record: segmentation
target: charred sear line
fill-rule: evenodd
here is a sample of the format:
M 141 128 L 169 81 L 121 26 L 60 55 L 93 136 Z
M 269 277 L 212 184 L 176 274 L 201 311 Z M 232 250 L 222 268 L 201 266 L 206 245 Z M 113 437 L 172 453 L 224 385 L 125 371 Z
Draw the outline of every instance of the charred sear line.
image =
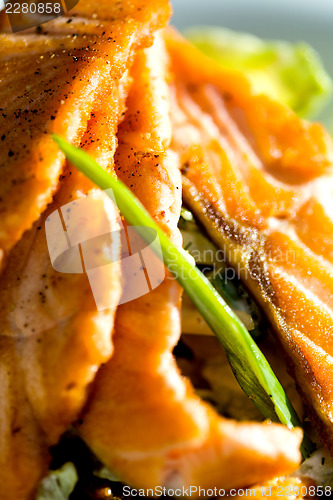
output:
M 238 263 L 230 258 L 228 250 L 228 243 L 242 247 L 242 266 L 244 262 L 252 280 L 256 282 L 265 300 L 274 304 L 274 291 L 268 275 L 267 257 L 264 251 L 264 234 L 260 234 L 256 229 L 243 227 L 236 221 L 220 211 L 215 209 L 210 201 L 205 198 L 204 194 L 199 192 L 195 186 L 187 179 L 183 175 L 183 192 L 185 200 L 203 225 L 216 245 L 229 255 L 228 261 L 235 268 Z
M 267 264 L 267 258 L 263 250 L 259 248 L 253 250 L 250 257 L 248 261 L 249 269 L 250 274 L 252 279 L 256 280 L 261 290 L 265 295 L 266 298 L 270 299 L 271 302 L 274 302 L 274 290 L 270 281 L 268 273 Z
M 259 234 L 257 230 L 253 228 L 246 228 L 242 226 L 236 221 L 228 216 L 227 214 L 215 209 L 212 204 L 204 195 L 205 194 L 199 192 L 194 184 L 183 176 L 183 192 L 187 202 L 190 204 L 193 210 L 200 219 L 203 218 L 208 222 L 209 220 L 209 227 L 206 227 L 214 240 L 214 234 L 212 235 L 212 231 L 215 231 L 216 241 L 219 247 L 221 244 L 221 240 L 216 233 L 221 233 L 224 241 L 226 236 L 230 240 L 235 244 L 244 246 L 246 245 L 252 247 L 259 239 Z
M 203 199 L 206 209 L 206 213 L 209 219 L 214 223 L 215 229 L 227 236 L 227 238 L 231 240 L 238 245 L 252 245 L 254 240 L 256 241 L 258 235 L 256 230 L 241 227 L 235 220 L 229 218 L 225 215 L 218 211 L 214 209 L 213 205 L 207 200 Z

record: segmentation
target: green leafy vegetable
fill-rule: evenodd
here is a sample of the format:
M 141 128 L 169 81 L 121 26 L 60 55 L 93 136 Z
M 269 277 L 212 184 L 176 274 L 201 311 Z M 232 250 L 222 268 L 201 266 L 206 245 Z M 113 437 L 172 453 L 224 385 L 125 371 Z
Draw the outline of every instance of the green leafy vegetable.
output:
M 72 463 L 66 463 L 59 469 L 55 471 L 51 471 L 42 481 L 39 488 L 36 496 L 36 500 L 68 500 L 70 495 L 74 489 L 78 479 L 76 468 Z
M 244 322 L 247 317 L 247 327 L 252 337 L 256 340 L 260 339 L 267 331 L 267 326 L 264 325 L 258 307 L 241 284 L 239 279 L 237 277 L 233 280 L 228 278 L 227 273 L 223 279 L 219 273 L 215 273 L 213 272 L 211 277 L 207 275 L 214 287 L 241 320 Z
M 325 70 L 319 56 L 313 48 L 304 42 L 294 44 L 283 41 L 266 41 L 252 35 L 233 31 L 218 27 L 199 27 L 191 29 L 186 32 L 187 37 L 199 48 L 208 55 L 218 61 L 225 67 L 242 71 L 251 81 L 256 91 L 266 94 L 288 105 L 302 117 L 311 118 L 319 114 L 330 99 L 333 87 L 332 80 Z
M 180 283 L 217 337 L 227 352 L 228 358 L 234 373 L 243 390 L 253 401 L 264 416 L 274 421 L 279 421 L 291 428 L 295 426 L 301 426 L 299 419 L 281 385 L 275 376 L 266 359 L 244 326 L 207 279 L 194 264 L 192 259 L 185 250 L 176 247 L 154 221 L 135 195 L 118 179 L 112 176 L 105 171 L 86 153 L 82 150 L 74 147 L 57 135 L 52 136 L 69 161 L 103 190 L 112 190 L 117 206 L 130 225 L 136 226 L 139 234 L 144 240 L 150 242 L 150 232 L 147 228 L 155 230 L 161 246 L 165 265 L 172 267 L 172 272 Z M 302 454 L 307 457 L 312 447 L 310 441 L 305 437 L 302 446 Z M 152 245 L 153 250 L 158 254 L 158 245 L 155 240 Z M 111 198 L 110 191 L 106 191 Z
M 182 219 L 186 222 L 190 222 L 194 220 L 193 215 L 191 212 L 184 207 L 182 205 L 181 210 L 181 219 Z
M 211 242 L 197 224 L 192 213 L 182 206 L 180 219 L 178 224 L 182 234 L 183 240 L 183 247 L 194 258 L 196 263 L 199 268 L 207 277 L 214 287 L 226 302 L 246 326 L 253 338 L 257 339 L 267 332 L 267 325 L 264 326 L 260 312 L 256 304 L 245 290 L 235 272 L 226 263 L 224 253 Z
M 111 471 L 107 467 L 103 466 L 99 469 L 94 471 L 94 475 L 99 478 L 105 479 L 112 482 L 118 482 L 120 481 L 116 474 Z

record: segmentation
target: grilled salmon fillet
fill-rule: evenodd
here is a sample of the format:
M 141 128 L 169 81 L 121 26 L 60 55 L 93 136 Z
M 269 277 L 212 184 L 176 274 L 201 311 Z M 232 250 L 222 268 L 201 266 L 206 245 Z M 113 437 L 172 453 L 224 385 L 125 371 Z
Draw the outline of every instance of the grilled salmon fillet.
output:
M 0 500 L 30 498 L 42 474 L 46 472 L 49 460 L 48 447 L 56 443 L 60 436 L 77 417 L 86 400 L 88 386 L 102 363 L 109 359 L 112 353 L 111 335 L 115 313 L 121 294 L 119 214 L 111 200 L 82 175 L 67 165 L 60 181 L 60 188 L 52 203 L 30 230 L 26 232 L 10 253 L 0 281 L 0 320 L 2 325 L 0 358 L 1 390 L 0 427 L 2 439 L 0 447 L 0 485 Z M 116 129 L 124 113 L 124 105 L 130 80 L 125 74 L 109 91 L 109 95 L 95 103 L 81 146 L 105 168 L 112 166 L 116 143 Z M 99 300 L 107 303 L 107 308 L 97 310 L 90 283 L 76 252 L 60 255 L 55 267 L 51 263 L 49 254 L 59 243 L 63 234 L 54 223 L 46 241 L 45 228 L 47 223 L 62 208 L 63 221 L 73 240 L 84 241 L 96 234 L 110 233 L 102 246 L 92 247 L 93 252 L 98 249 L 98 261 L 90 262 L 90 267 L 103 266 L 102 281 L 93 284 L 99 293 Z M 73 202 L 81 200 L 89 194 L 89 205 L 79 205 L 79 216 L 75 215 Z M 84 253 L 83 242 L 80 248 L 85 266 L 92 256 Z
M 1 172 L 0 205 L 1 220 L 0 231 L 0 253 L 8 252 L 21 236 L 39 216 L 51 200 L 58 183 L 58 179 L 65 159 L 51 140 L 50 132 L 58 132 L 72 142 L 78 144 L 84 133 L 100 86 L 105 87 L 109 78 L 107 61 L 100 56 L 94 61 L 90 61 L 91 57 L 86 55 L 84 46 L 73 52 L 70 38 L 59 39 L 55 42 L 47 37 L 31 36 L 27 40 L 18 36 L 0 35 L 0 57 L 1 61 L 0 80 L 0 92 L 1 106 L 0 125 L 1 143 L 0 158 Z M 33 46 L 30 53 L 29 40 Z
M 74 13 L 82 16 L 77 19 L 59 18 L 47 24 L 49 34 L 42 34 L 42 29 L 38 30 L 39 36 L 30 32 L 12 35 L 3 33 L 0 37 L 0 163 L 1 171 L 0 194 L 0 256 L 1 260 L 38 217 L 52 198 L 58 184 L 58 179 L 64 165 L 64 156 L 51 140 L 50 133 L 56 132 L 71 142 L 78 145 L 84 134 L 94 105 L 94 100 L 129 68 L 138 47 L 149 44 L 152 32 L 166 23 L 169 15 L 169 6 L 167 0 L 161 0 L 148 7 L 142 1 L 98 2 L 98 13 L 95 4 L 82 0 Z M 2 30 L 6 31 L 6 19 L 2 13 Z
M 1 406 L 0 411 L 0 500 L 32 498 L 38 481 L 46 471 L 49 460 L 48 449 L 77 417 L 86 399 L 87 388 L 99 367 L 112 353 L 111 335 L 115 310 L 121 294 L 119 258 L 118 214 L 111 201 L 80 174 L 74 173 L 68 164 L 63 172 L 64 158 L 50 138 L 50 132 L 57 132 L 74 144 L 80 144 L 106 168 L 111 167 L 116 144 L 116 129 L 123 116 L 129 84 L 128 70 L 138 47 L 148 44 L 156 25 L 165 23 L 169 13 L 168 2 L 159 2 L 155 10 L 134 1 L 130 5 L 117 2 L 121 16 L 105 22 L 97 19 L 91 4 L 85 10 L 86 18 L 58 20 L 50 23 L 50 34 L 28 32 L 20 35 L 0 34 L 0 94 L 1 98 L 0 135 L 2 145 L 0 156 L 2 171 L 0 194 L 0 254 L 4 271 L 0 281 L 0 314 L 2 327 L 0 341 Z M 79 227 L 85 228 L 87 238 L 93 231 L 113 232 L 97 261 L 116 261 L 98 276 L 98 300 L 108 305 L 107 309 L 97 310 L 88 277 L 81 271 L 68 274 L 68 266 L 74 264 L 60 257 L 60 266 L 67 266 L 65 274 L 52 268 L 45 236 L 45 223 L 63 205 L 87 195 L 95 202 L 88 216 L 79 214 Z M 58 193 L 46 212 L 42 213 L 57 188 Z M 88 258 L 96 264 L 88 245 Z M 107 18 L 108 2 L 104 2 L 104 13 Z M 131 17 L 137 8 L 139 13 L 136 19 Z M 49 244 L 57 246 L 56 237 Z
M 291 370 L 314 421 L 319 423 L 323 441 L 333 452 L 332 345 L 333 318 L 332 305 L 333 277 L 332 256 L 333 212 L 332 197 L 333 193 L 332 140 L 320 124 L 303 122 L 290 110 L 262 95 L 254 95 L 248 82 L 236 72 L 226 71 L 198 51 L 170 30 L 165 36 L 173 72 L 171 80 L 173 131 L 172 149 L 178 156 L 183 178 L 183 196 L 186 203 L 206 229 L 211 238 L 225 253 L 225 258 L 236 270 L 269 317 L 288 357 Z
M 140 488 L 194 486 L 227 488 L 249 484 L 296 468 L 300 460 L 299 447 L 302 433 L 276 424 L 239 423 L 221 418 L 196 396 L 190 382 L 181 376 L 171 352 L 180 337 L 180 307 L 181 291 L 177 282 L 168 275 L 161 285 L 140 298 L 120 306 L 116 313 L 113 356 L 109 362 L 100 369 L 94 381 L 90 398 L 78 424 L 80 434 L 94 452 L 121 480 Z M 177 227 L 181 204 L 181 179 L 173 153 L 169 149 L 171 137 L 170 98 L 167 82 L 167 58 L 162 40 L 157 37 L 153 46 L 137 56 L 132 74 L 134 82 L 128 100 L 128 111 L 118 133 L 119 143 L 115 157 L 115 172 L 133 191 L 172 240 L 180 244 L 180 235 Z

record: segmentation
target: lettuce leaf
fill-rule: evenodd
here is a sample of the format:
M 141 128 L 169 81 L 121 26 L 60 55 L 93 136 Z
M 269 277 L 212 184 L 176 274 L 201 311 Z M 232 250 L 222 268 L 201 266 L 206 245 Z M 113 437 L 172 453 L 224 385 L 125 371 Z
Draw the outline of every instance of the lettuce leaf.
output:
M 225 259 L 214 243 L 210 241 L 202 231 L 201 227 L 197 225 L 192 213 L 183 206 L 181 210 L 181 214 L 178 225 L 181 231 L 183 239 L 183 247 L 194 259 L 196 264 L 207 277 L 217 291 L 230 307 L 246 326 L 253 338 L 257 339 L 267 332 L 267 327 L 262 320 L 262 317 L 256 304 L 245 290 L 240 281 L 232 272 L 229 276 L 230 267 L 227 264 Z M 187 301 L 186 302 L 182 312 L 183 318 L 183 326 L 193 326 L 193 316 L 195 313 L 196 308 Z M 195 321 L 198 330 L 191 333 L 200 333 L 202 327 L 200 322 Z
M 50 471 L 48 475 L 43 479 L 40 485 L 36 496 L 36 500 L 68 500 L 70 495 L 74 489 L 78 479 L 76 468 L 72 463 L 68 462 L 59 469 L 54 471 Z
M 312 118 L 318 115 L 329 101 L 332 94 L 333 82 L 325 69 L 317 52 L 305 42 L 293 43 L 282 41 L 266 41 L 252 35 L 233 31 L 218 27 L 196 27 L 188 30 L 185 34 L 198 48 L 227 68 L 236 69 L 246 74 L 253 86 L 256 92 L 264 93 L 288 105 L 300 116 L 306 118 Z

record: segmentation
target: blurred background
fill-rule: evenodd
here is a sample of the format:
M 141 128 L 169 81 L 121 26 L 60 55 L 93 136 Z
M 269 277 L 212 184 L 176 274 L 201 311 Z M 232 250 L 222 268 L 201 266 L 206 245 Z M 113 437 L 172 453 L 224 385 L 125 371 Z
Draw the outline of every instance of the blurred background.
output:
M 172 0 L 174 11 L 173 24 L 182 31 L 195 25 L 223 26 L 230 29 L 254 34 L 265 39 L 284 40 L 294 42 L 305 41 L 318 51 L 322 59 L 324 66 L 329 74 L 333 77 L 333 0 L 215 0 Z M 319 115 L 333 134 L 333 104 L 332 99 L 329 103 Z

